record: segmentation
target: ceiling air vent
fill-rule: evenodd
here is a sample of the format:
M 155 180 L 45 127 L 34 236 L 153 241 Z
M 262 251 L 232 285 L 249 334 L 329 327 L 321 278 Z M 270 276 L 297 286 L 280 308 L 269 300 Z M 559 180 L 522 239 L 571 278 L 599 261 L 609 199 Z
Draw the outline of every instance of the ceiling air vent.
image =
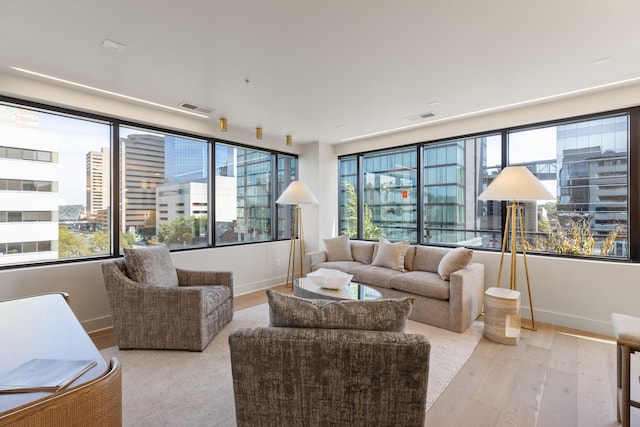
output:
M 433 117 L 436 115 L 432 112 L 424 112 L 426 113 L 416 114 L 418 115 L 407 116 L 406 118 L 411 121 L 415 121 L 429 118 Z
M 209 114 L 213 112 L 213 109 L 211 108 L 199 106 L 189 102 L 184 102 L 179 105 L 179 106 L 187 110 L 201 113 L 205 114 Z

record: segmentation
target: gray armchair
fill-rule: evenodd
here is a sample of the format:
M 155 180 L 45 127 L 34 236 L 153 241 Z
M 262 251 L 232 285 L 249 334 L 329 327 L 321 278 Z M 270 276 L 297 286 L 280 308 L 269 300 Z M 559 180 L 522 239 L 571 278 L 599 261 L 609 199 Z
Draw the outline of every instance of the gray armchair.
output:
M 341 329 L 291 328 L 287 327 L 240 328 L 229 336 L 237 427 L 290 426 L 394 426 L 424 426 L 430 345 L 424 336 L 408 333 Z
M 166 247 L 154 247 L 149 249 L 138 249 L 136 254 L 125 252 L 125 259 L 120 258 L 103 262 L 101 266 L 112 316 L 117 342 L 120 349 L 179 349 L 195 351 L 202 351 L 219 331 L 233 318 L 233 279 L 232 272 L 195 271 L 176 268 L 171 264 Z M 151 263 L 147 258 L 139 259 L 141 255 L 153 254 Z M 164 262 L 157 266 L 158 257 Z

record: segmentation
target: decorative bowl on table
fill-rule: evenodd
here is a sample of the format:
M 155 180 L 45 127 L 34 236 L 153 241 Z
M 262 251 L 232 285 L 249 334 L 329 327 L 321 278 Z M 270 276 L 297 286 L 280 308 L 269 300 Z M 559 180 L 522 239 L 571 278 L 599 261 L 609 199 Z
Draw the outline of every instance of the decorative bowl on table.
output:
M 350 283 L 353 277 L 352 275 L 336 270 L 321 268 L 311 273 L 307 274 L 307 278 L 311 279 L 312 282 L 318 286 L 329 289 L 340 289 Z

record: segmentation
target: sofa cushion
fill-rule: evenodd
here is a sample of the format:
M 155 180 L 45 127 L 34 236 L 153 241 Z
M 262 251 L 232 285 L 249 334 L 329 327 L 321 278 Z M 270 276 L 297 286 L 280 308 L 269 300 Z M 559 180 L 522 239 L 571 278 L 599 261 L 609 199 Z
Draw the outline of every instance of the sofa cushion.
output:
M 432 246 L 417 246 L 412 271 L 425 271 L 434 273 L 438 273 L 438 267 L 442 258 L 452 249 Z
M 413 302 L 412 298 L 385 299 L 361 301 L 357 300 L 332 301 L 328 300 L 303 298 L 284 294 L 271 290 L 267 290 L 270 319 L 270 326 L 275 327 L 319 328 L 324 329 L 352 329 L 380 331 L 403 332 L 407 319 L 411 312 Z
M 354 260 L 359 262 L 363 264 L 372 264 L 374 250 L 376 246 L 376 243 L 371 241 L 358 241 L 350 240 L 351 252 Z
M 323 239 L 325 246 L 327 254 L 327 261 L 331 262 L 334 261 L 353 261 L 349 237 L 347 234 L 338 237 Z
M 463 247 L 459 247 L 450 251 L 444 256 L 440 262 L 437 270 L 442 279 L 449 280 L 451 274 L 456 271 L 465 267 L 469 264 L 473 255 L 473 250 Z
M 315 271 L 321 268 L 327 269 L 338 270 L 347 273 L 352 274 L 351 272 L 356 268 L 362 266 L 361 262 L 353 261 L 336 261 L 332 262 L 323 262 L 312 265 L 312 270 Z
M 409 272 L 392 277 L 390 283 L 392 288 L 401 291 L 430 298 L 442 300 L 449 300 L 450 294 L 450 282 L 442 279 L 439 274 L 430 272 L 418 271 Z
M 405 271 L 405 256 L 409 246 L 409 242 L 407 241 L 391 243 L 383 237 L 380 237 L 377 250 L 373 259 L 372 265 L 376 266 L 385 267 L 399 271 Z
M 362 283 L 367 285 L 371 285 L 384 288 L 391 288 L 391 278 L 399 275 L 406 274 L 399 271 L 383 267 L 368 265 L 361 265 L 351 270 L 350 272 L 353 276 L 353 281 L 357 283 Z
M 178 278 L 176 270 L 172 262 L 167 246 L 163 244 L 141 248 L 124 248 L 124 258 L 128 273 L 131 279 L 139 283 L 150 286 L 169 287 L 173 287 L 178 286 Z

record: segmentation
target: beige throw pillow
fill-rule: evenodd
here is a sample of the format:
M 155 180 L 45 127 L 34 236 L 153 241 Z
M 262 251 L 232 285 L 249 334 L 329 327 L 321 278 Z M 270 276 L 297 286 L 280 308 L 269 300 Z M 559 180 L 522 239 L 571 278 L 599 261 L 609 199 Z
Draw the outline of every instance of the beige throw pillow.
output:
M 450 251 L 443 257 L 438 266 L 438 273 L 443 280 L 449 280 L 451 274 L 456 271 L 467 266 L 470 262 L 473 255 L 473 250 L 462 247 L 460 247 Z
M 390 268 L 399 271 L 405 271 L 404 264 L 406 254 L 409 247 L 409 241 L 407 241 L 392 243 L 383 237 L 380 236 L 378 246 L 372 265 Z
M 353 329 L 377 331 L 403 332 L 414 302 L 413 298 L 382 299 L 361 301 L 357 300 L 350 300 L 334 301 L 319 299 L 302 298 L 284 294 L 271 290 L 267 290 L 270 318 L 270 326 L 275 327 L 317 328 L 328 329 Z
M 326 249 L 328 262 L 339 261 L 353 261 L 352 253 L 351 252 L 349 236 L 346 234 L 338 237 L 323 239 Z

